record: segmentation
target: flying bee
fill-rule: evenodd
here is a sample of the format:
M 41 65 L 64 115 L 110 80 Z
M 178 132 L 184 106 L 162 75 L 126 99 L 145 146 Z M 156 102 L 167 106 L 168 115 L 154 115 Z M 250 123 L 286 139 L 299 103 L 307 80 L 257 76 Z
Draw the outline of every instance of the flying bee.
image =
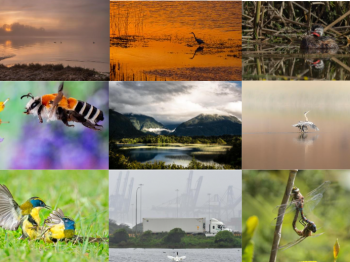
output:
M 28 115 L 30 114 L 37 115 L 39 119 L 40 123 L 43 123 L 43 117 L 49 121 L 61 120 L 66 126 L 70 127 L 74 127 L 74 125 L 71 125 L 67 122 L 77 122 L 83 124 L 84 126 L 94 130 L 102 130 L 97 128 L 103 126 L 97 123 L 104 120 L 103 112 L 95 107 L 86 102 L 78 100 L 74 98 L 68 98 L 63 95 L 63 83 L 61 83 L 58 88 L 58 94 L 47 94 L 40 97 L 35 97 L 30 93 L 21 97 L 22 100 L 25 97 L 32 98 L 27 104 L 25 108 L 26 110 L 24 113 Z

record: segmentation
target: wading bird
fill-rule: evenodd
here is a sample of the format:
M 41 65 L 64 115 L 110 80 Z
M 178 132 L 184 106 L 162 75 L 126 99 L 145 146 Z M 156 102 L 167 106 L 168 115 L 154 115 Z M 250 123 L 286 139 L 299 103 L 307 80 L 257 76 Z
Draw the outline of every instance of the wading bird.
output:
M 40 216 L 39 213 L 42 208 L 51 209 L 41 199 L 37 197 L 33 197 L 28 200 L 20 206 L 17 204 L 8 188 L 4 185 L 0 185 L 0 227 L 1 227 L 7 230 L 11 230 L 16 231 L 20 226 L 22 229 L 22 235 L 20 239 L 30 238 L 28 239 L 37 239 L 39 235 Z
M 205 43 L 202 39 L 196 38 L 195 34 L 192 32 L 191 31 L 191 35 L 192 33 L 197 43 L 200 45 Z
M 182 261 L 186 259 L 186 256 L 183 256 L 179 257 L 178 255 L 178 251 L 176 257 L 171 256 L 167 256 L 170 260 L 175 261 Z
M 306 131 L 304 130 L 308 130 L 308 127 L 310 127 L 316 130 L 317 131 L 319 131 L 319 128 L 312 122 L 308 121 L 308 119 L 306 115 L 311 111 L 308 111 L 304 113 L 304 114 L 306 121 L 298 121 L 300 122 L 292 126 L 294 127 L 298 127 L 303 134 Z

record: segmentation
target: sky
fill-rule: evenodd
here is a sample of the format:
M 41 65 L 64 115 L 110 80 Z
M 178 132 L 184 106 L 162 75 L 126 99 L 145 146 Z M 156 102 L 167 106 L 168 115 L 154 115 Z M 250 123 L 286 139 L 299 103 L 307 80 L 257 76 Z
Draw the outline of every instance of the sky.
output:
M 158 206 L 173 199 L 176 199 L 176 189 L 179 190 L 179 196 L 184 193 L 185 193 L 187 182 L 190 172 L 193 172 L 192 189 L 194 189 L 200 176 L 203 176 L 200 192 L 198 198 L 197 206 L 204 206 L 208 201 L 208 192 L 213 196 L 217 193 L 221 198 L 231 184 L 233 187 L 234 200 L 242 196 L 242 178 L 241 171 L 196 170 L 192 171 L 177 171 L 171 170 L 163 171 L 159 170 L 145 171 L 129 170 L 131 171 L 109 171 L 109 195 L 115 194 L 117 181 L 120 174 L 122 174 L 122 178 L 121 182 L 120 191 L 122 190 L 123 185 L 127 172 L 129 175 L 129 179 L 127 185 L 129 185 L 131 178 L 134 178 L 134 184 L 132 194 L 131 203 L 135 205 L 136 197 L 136 190 L 139 184 L 143 184 L 142 189 L 142 207 L 143 217 L 151 216 L 152 217 L 160 216 L 162 215 L 151 211 L 153 206 Z M 235 211 L 237 212 L 242 209 L 240 204 Z M 119 223 L 122 221 L 116 221 Z
M 72 35 L 80 35 L 95 37 L 109 37 L 109 0 L 76 0 L 72 1 L 50 0 L 33 0 L 29 1 L 17 0 L 0 0 L 0 36 L 8 33 L 3 26 L 6 25 L 19 24 L 26 27 L 25 29 L 21 28 L 11 32 L 16 35 L 29 35 L 33 33 L 35 29 L 44 28 L 47 34 Z
M 201 114 L 233 115 L 241 119 L 242 113 L 241 82 L 184 82 L 178 81 L 176 82 L 110 82 L 110 108 L 120 113 L 127 113 L 142 114 L 153 117 L 158 121 L 164 124 L 174 124 L 184 122 Z

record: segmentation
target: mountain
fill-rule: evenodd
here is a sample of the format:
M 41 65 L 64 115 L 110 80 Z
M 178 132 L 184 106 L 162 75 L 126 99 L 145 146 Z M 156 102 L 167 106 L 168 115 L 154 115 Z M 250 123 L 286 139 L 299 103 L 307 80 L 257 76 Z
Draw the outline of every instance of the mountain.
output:
M 110 109 L 109 112 L 110 139 L 132 138 L 143 136 L 145 135 L 144 133 L 136 129 L 132 123 L 131 123 L 130 119 L 121 114 Z
M 141 131 L 145 133 L 150 133 L 148 132 L 159 134 L 169 133 L 170 130 L 169 130 L 161 123 L 157 121 L 152 117 L 140 114 L 124 114 L 125 117 L 129 118 L 130 122 L 133 124 L 136 129 Z
M 173 134 L 179 136 L 209 136 L 232 135 L 241 135 L 242 131 L 242 125 L 241 120 L 234 116 L 224 116 L 215 114 L 211 115 L 201 114 L 183 123 L 178 126 Z

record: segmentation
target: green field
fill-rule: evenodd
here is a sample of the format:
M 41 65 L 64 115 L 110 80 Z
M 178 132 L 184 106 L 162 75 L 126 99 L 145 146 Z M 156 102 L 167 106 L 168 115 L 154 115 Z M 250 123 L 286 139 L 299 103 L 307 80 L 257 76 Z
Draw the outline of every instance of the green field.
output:
M 18 204 L 22 204 L 31 197 L 36 196 L 42 198 L 46 204 L 54 208 L 60 207 L 66 215 L 74 219 L 76 223 L 76 234 L 80 236 L 99 237 L 108 237 L 108 171 L 0 171 L 0 184 L 6 185 L 13 195 Z M 108 241 L 100 243 L 87 243 L 75 244 L 69 243 L 47 244 L 42 241 L 38 241 L 18 240 L 21 234 L 21 230 L 15 231 L 6 231 L 0 228 L 0 262 L 7 261 L 48 261 L 52 262 L 59 261 L 108 261 Z M 43 209 L 40 213 L 42 222 L 50 214 L 49 210 Z

